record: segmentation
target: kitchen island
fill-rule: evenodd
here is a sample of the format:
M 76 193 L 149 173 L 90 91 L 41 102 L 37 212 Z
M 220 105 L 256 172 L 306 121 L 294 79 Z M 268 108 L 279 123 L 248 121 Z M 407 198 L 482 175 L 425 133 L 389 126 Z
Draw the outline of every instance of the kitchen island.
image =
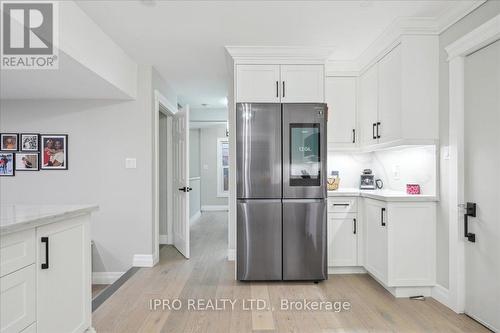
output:
M 1 205 L 0 210 L 0 311 L 2 316 L 0 332 L 94 332 L 91 323 L 91 252 L 90 227 L 91 213 L 99 208 L 95 205 Z

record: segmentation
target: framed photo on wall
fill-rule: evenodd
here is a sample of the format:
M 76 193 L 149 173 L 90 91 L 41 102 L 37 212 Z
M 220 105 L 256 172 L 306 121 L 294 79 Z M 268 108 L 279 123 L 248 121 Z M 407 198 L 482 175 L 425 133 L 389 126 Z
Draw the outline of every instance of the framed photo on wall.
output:
M 1 133 L 0 136 L 0 150 L 3 151 L 17 151 L 19 142 L 18 141 L 18 134 L 16 133 Z
M 38 152 L 40 148 L 39 145 L 39 134 L 29 133 L 21 133 L 20 136 L 20 146 L 19 150 L 21 151 L 30 152 Z
M 41 152 L 41 170 L 68 170 L 68 135 L 62 134 L 40 134 Z
M 30 153 L 20 152 L 21 153 L 16 153 L 16 157 L 15 157 L 17 164 L 16 162 L 15 169 L 17 171 L 39 171 L 39 154 L 38 152 L 34 153 Z
M 13 153 L 7 152 L 4 152 L 0 153 L 0 176 L 14 176 L 15 174 L 15 154 Z

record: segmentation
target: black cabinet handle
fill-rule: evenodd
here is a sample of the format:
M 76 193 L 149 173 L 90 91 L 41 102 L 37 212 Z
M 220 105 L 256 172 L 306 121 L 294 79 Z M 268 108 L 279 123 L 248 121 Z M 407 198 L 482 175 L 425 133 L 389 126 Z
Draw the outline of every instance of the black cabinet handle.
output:
M 357 221 L 355 217 L 353 220 L 353 234 L 356 234 L 357 232 Z
M 41 265 L 41 269 L 48 269 L 49 267 L 49 238 L 47 237 L 41 237 L 41 242 L 44 243 L 45 243 L 45 263 L 42 263 Z
M 386 208 L 381 208 L 381 226 L 386 226 L 386 224 L 384 220 L 384 214 L 386 210 Z
M 282 96 L 284 99 L 285 95 L 285 81 L 282 81 Z
M 346 206 L 344 207 L 351 205 L 348 203 L 334 203 L 333 206 Z
M 379 126 L 382 124 L 379 122 L 376 123 L 376 128 L 377 138 L 380 138 L 381 137 L 379 133 Z
M 372 135 L 373 139 L 377 139 L 376 134 L 375 136 L 375 131 L 376 123 L 371 124 L 373 125 L 372 128 Z
M 466 207 L 466 212 L 464 215 L 464 237 L 466 237 L 467 238 L 469 242 L 475 242 L 475 234 L 473 233 L 469 233 L 468 230 L 468 217 L 476 217 L 476 203 L 467 202 Z
M 355 129 L 353 129 L 352 132 L 352 143 L 355 143 L 356 142 L 356 138 Z
M 279 83 L 280 82 L 276 81 L 276 96 L 278 99 L 279 95 Z

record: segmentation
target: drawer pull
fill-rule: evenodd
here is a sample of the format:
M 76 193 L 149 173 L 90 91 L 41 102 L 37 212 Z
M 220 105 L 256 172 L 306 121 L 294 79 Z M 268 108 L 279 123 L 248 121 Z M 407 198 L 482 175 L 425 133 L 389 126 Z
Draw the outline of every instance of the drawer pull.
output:
M 44 243 L 45 243 L 45 263 L 42 263 L 41 265 L 41 269 L 48 269 L 49 267 L 49 238 L 47 237 L 41 237 L 41 242 Z
M 349 203 L 334 203 L 333 206 L 341 206 L 346 207 L 350 205 Z

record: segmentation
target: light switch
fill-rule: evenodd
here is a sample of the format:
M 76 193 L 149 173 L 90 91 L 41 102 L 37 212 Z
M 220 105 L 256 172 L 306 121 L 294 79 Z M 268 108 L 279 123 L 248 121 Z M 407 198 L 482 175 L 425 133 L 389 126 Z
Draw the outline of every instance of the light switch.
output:
M 125 161 L 125 168 L 128 169 L 136 169 L 137 165 L 136 160 L 136 158 L 126 158 Z

